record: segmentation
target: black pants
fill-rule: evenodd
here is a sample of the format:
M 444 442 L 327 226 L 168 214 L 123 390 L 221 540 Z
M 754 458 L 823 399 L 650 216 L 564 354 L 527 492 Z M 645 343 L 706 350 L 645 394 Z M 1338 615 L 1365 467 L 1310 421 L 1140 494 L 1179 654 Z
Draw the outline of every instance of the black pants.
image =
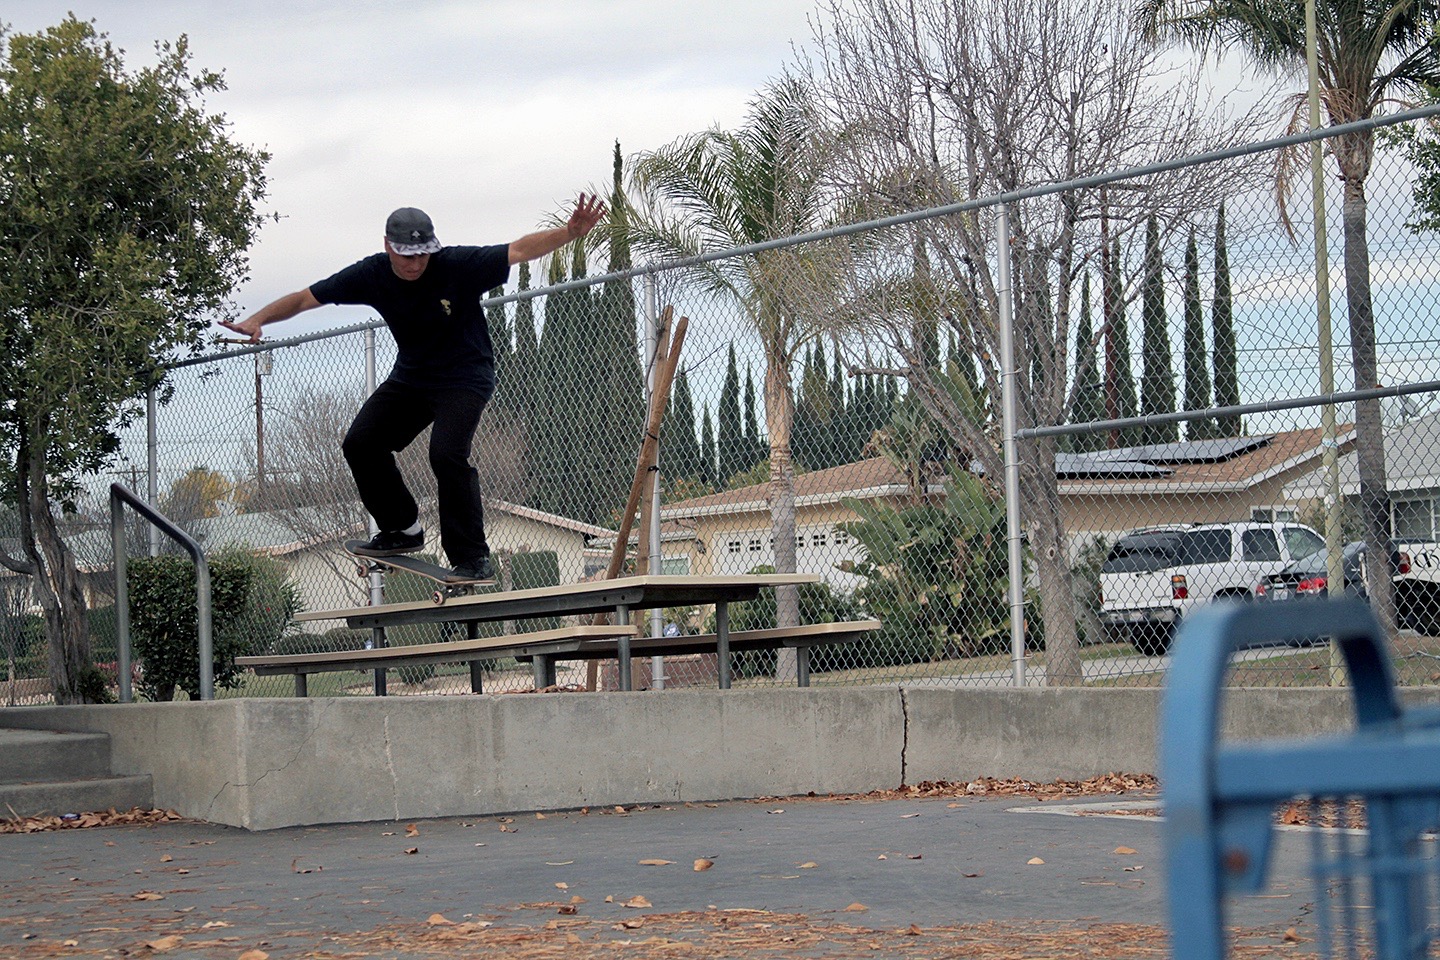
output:
M 427 425 L 433 424 L 429 446 L 429 461 L 437 481 L 441 544 L 451 564 L 461 564 L 489 553 L 477 472 L 468 459 L 481 413 L 490 396 L 468 389 L 415 387 L 386 380 L 363 404 L 343 442 L 343 452 L 355 479 L 362 502 L 382 531 L 400 531 L 418 522 L 418 507 L 398 468 L 394 454 L 408 446 Z

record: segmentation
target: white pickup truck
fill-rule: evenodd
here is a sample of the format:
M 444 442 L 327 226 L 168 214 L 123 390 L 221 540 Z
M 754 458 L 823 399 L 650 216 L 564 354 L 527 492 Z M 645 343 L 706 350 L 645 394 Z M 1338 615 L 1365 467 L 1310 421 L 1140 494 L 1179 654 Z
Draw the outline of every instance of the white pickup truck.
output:
M 1310 555 L 1325 546 L 1321 535 L 1308 526 L 1291 523 L 1246 522 L 1151 527 L 1129 532 L 1116 540 L 1100 570 L 1101 621 L 1110 640 L 1129 643 L 1143 655 L 1154 656 L 1167 653 L 1175 627 L 1192 608 L 1219 598 L 1251 599 L 1254 585 L 1296 559 Z

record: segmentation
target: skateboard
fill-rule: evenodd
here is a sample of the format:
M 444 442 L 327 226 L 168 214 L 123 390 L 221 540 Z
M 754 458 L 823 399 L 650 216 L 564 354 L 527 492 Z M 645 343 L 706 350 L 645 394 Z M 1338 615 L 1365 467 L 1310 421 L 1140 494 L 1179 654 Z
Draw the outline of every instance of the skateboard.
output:
M 439 587 L 432 594 L 432 601 L 439 606 L 452 596 L 468 594 L 473 586 L 494 584 L 494 579 L 468 579 L 456 577 L 450 569 L 409 555 L 378 557 L 357 554 L 354 548 L 365 545 L 365 540 L 349 540 L 344 543 L 344 550 L 354 559 L 358 575 L 363 578 L 373 572 L 388 569 L 401 570 L 421 576 L 436 583 Z

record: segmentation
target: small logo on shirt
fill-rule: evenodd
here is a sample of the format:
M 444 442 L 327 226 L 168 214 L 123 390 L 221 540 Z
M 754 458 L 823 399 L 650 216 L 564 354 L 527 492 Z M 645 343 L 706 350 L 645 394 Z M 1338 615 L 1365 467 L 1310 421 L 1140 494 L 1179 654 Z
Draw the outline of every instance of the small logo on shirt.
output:
M 452 312 L 451 307 L 451 302 L 447 299 L 441 299 L 440 303 L 446 315 L 450 316 Z

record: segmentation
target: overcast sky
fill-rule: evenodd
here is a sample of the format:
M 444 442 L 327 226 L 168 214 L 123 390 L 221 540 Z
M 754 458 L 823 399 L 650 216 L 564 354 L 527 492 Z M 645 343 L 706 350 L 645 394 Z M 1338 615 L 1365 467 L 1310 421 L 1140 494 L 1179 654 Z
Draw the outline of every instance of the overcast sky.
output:
M 269 209 L 283 219 L 266 226 L 251 251 L 252 276 L 237 292 L 236 305 L 245 313 L 379 249 L 385 216 L 397 206 L 416 205 L 430 212 L 442 243 L 505 243 L 535 228 L 590 186 L 608 186 L 615 140 L 627 156 L 713 125 L 736 126 L 753 94 L 791 60 L 791 43 L 807 43 L 813 0 L 583 0 L 244 0 L 12 0 L 0 9 L 0 20 L 17 32 L 33 32 L 57 23 L 69 12 L 94 21 L 135 67 L 152 64 L 154 41 L 189 36 L 195 66 L 224 72 L 229 88 L 209 103 L 232 120 L 235 139 L 271 152 Z M 368 318 L 369 311 L 336 307 L 289 323 L 278 335 Z

